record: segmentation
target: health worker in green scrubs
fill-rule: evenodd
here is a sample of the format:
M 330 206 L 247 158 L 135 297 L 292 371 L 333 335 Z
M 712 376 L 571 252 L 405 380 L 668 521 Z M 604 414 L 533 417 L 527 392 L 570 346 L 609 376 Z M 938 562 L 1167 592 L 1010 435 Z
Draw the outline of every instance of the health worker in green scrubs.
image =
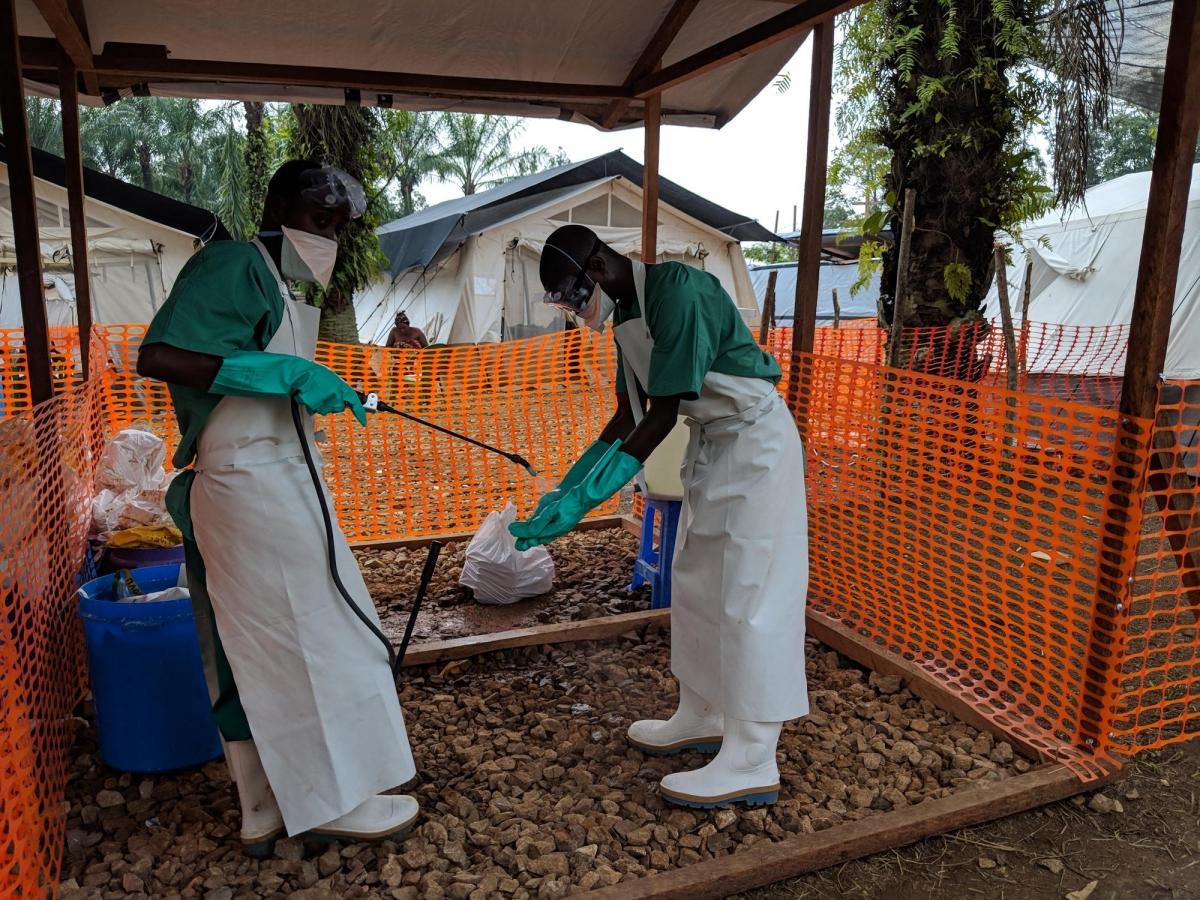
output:
M 268 186 L 260 232 L 254 240 L 210 242 L 185 265 L 142 342 L 137 372 L 168 383 L 182 436 L 173 462 L 181 470 L 168 491 L 168 507 L 185 536 L 187 569 L 216 717 L 242 809 L 241 839 L 248 854 L 269 856 L 276 838 L 285 832 L 361 840 L 396 836 L 412 826 L 418 807 L 413 797 L 383 794 L 413 778 L 415 768 L 386 652 L 341 597 L 330 573 L 325 522 L 292 413 L 293 400 L 301 407 L 304 436 L 321 471 L 311 417 L 351 410 L 365 425 L 365 414 L 357 394 L 329 369 L 313 362 L 320 311 L 289 293 L 289 281 L 328 285 L 337 258 L 337 232 L 366 208 L 361 185 L 345 172 L 301 159 L 281 165 Z M 333 522 L 337 568 L 357 607 L 378 626 L 378 616 L 346 540 Z
M 597 330 L 611 317 L 618 351 L 617 410 L 598 438 L 555 489 L 541 499 L 531 519 L 510 526 L 520 549 L 549 542 L 571 530 L 587 512 L 624 487 L 684 415 L 691 431 L 681 475 L 685 493 L 672 569 L 671 668 L 679 682 L 679 706 L 669 720 L 635 720 L 628 729 L 629 743 L 648 754 L 675 754 L 687 748 L 718 753 L 702 768 L 665 775 L 660 786 L 665 800 L 701 809 L 741 802 L 758 806 L 776 801 L 780 787 L 775 753 L 783 722 L 808 714 L 804 648 L 808 553 L 803 449 L 795 423 L 775 387 L 782 373 L 774 359 L 757 345 L 731 298 L 713 275 L 676 261 L 649 265 L 621 256 L 585 226 L 567 225 L 553 232 L 543 250 L 539 270 L 548 303 L 567 309 Z

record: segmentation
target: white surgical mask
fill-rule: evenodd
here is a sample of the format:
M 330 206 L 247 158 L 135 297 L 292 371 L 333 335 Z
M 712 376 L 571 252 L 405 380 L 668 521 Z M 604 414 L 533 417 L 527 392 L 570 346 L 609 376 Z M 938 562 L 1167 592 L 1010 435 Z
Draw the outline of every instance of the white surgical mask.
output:
M 616 303 L 598 287 L 581 316 L 584 324 L 596 331 L 602 331 L 605 322 L 614 312 Z
M 338 243 L 333 240 L 298 229 L 282 227 L 281 274 L 287 279 L 315 283 L 326 289 L 329 285 L 338 254 Z

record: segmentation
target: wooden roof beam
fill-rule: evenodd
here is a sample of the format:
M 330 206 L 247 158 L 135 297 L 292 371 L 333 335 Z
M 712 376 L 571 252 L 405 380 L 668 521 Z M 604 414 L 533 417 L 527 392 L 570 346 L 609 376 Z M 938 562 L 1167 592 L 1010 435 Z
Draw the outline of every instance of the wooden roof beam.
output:
M 701 0 L 675 0 L 654 34 L 635 63 L 625 81 L 624 86 L 631 91 L 637 82 L 657 69 L 662 59 L 683 26 Z M 630 105 L 633 96 L 611 101 L 599 122 L 604 129 L 610 129 L 617 124 Z
M 636 97 L 641 98 L 670 89 L 781 41 L 807 33 L 817 22 L 860 4 L 863 0 L 802 0 L 786 11 L 641 79 L 634 85 L 633 92 Z
M 82 71 L 88 93 L 98 93 L 98 84 L 92 71 L 93 65 L 93 54 L 87 28 L 85 13 L 80 0 L 34 0 L 35 5 L 54 35 L 58 43 L 75 68 Z
M 531 100 L 606 101 L 629 96 L 629 89 L 617 85 L 571 84 L 453 76 L 439 76 L 415 73 L 398 73 L 338 68 L 165 58 L 154 53 L 147 46 L 145 55 L 114 52 L 107 45 L 105 51 L 95 57 L 94 69 L 102 76 L 111 75 L 126 79 L 133 77 L 150 81 L 231 82 L 237 83 L 346 88 L 386 93 L 426 93 L 449 97 L 519 97 Z

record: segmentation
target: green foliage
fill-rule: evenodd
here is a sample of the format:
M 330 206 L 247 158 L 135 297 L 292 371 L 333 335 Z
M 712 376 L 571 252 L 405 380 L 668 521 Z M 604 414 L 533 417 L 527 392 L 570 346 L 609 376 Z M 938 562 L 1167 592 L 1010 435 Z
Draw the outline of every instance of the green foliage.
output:
M 361 107 L 342 107 L 294 104 L 288 110 L 291 120 L 288 131 L 287 157 L 307 158 L 340 168 L 369 187 L 377 183 L 382 173 L 379 168 L 383 130 L 375 112 Z M 341 230 L 338 258 L 330 285 L 323 290 L 316 286 L 310 289 L 309 300 L 322 308 L 322 330 L 329 339 L 350 340 L 348 333 L 330 333 L 327 320 L 340 314 L 353 317 L 353 294 L 370 284 L 387 263 L 374 232 L 380 223 L 377 192 L 371 192 L 366 212 Z M 357 329 L 353 328 L 353 340 L 357 342 Z
M 835 86 L 844 99 L 838 108 L 837 124 L 844 141 L 831 164 L 830 183 L 865 198 L 865 213 L 850 224 L 865 237 L 860 257 L 860 285 L 882 268 L 884 310 L 890 317 L 896 274 L 895 252 L 872 237 L 886 228 L 898 236 L 901 218 L 897 199 L 908 187 L 916 190 L 915 226 L 908 278 L 912 311 L 918 324 L 960 321 L 977 315 L 989 282 L 992 246 L 996 230 L 1018 237 L 1021 222 L 1044 214 L 1058 200 L 1076 199 L 1082 191 L 1076 155 L 1055 160 L 1057 194 L 1046 184 L 1040 154 L 1029 144 L 1029 137 L 1053 113 L 1064 136 L 1085 120 L 1103 122 L 1109 100 L 1102 95 L 1111 67 L 1110 24 L 1103 4 L 1067 4 L 1057 0 L 872 0 L 842 17 Z M 1073 80 L 1046 76 L 1045 68 L 1060 68 L 1063 54 L 1071 56 Z M 1077 147 L 1069 138 L 1062 146 Z
M 1152 167 L 1157 131 L 1157 112 L 1115 100 L 1112 114 L 1104 127 L 1094 126 L 1089 130 L 1089 157 L 1086 181 L 1088 187 L 1131 173 L 1149 171 Z M 1194 160 L 1200 163 L 1200 141 Z M 1046 128 L 1048 139 L 1053 140 L 1052 129 Z
M 789 244 L 752 243 L 743 245 L 743 255 L 748 262 L 764 264 L 788 262 L 795 262 L 798 258 L 798 250 L 796 246 Z
M 457 184 L 465 196 L 495 186 L 523 174 L 541 169 L 549 155 L 545 148 L 517 149 L 516 139 L 523 127 L 521 120 L 502 116 L 447 113 L 440 119 L 439 167 L 437 173 L 442 180 Z
M 961 263 L 954 262 L 946 265 L 943 270 L 943 279 L 950 296 L 961 302 L 967 299 L 972 285 L 972 273 L 970 268 Z

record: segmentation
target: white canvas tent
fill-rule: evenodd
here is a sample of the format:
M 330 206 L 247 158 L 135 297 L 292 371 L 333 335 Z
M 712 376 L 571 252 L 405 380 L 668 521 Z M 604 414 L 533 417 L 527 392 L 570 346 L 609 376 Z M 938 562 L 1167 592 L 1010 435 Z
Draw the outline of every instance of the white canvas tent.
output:
M 1084 205 L 1070 212 L 1065 219 L 1060 210 L 1023 226 L 1022 240 L 1033 259 L 1029 321 L 1061 326 L 1129 325 L 1131 316 L 1149 192 L 1150 172 L 1126 175 L 1089 189 Z M 1188 216 L 1182 246 L 1172 325 L 1164 373 L 1170 379 L 1200 379 L 1200 220 L 1196 217 L 1200 206 L 1200 164 L 1194 167 L 1188 202 Z M 1027 365 L 1030 373 L 1089 375 L 1087 360 L 1062 358 L 1061 341 L 1044 341 L 1048 349 L 1033 353 Z M 1008 273 L 1010 301 L 1016 322 L 1020 320 L 1025 263 L 1023 255 L 1017 252 Z M 986 300 L 985 316 L 998 319 L 1000 307 L 995 286 Z
M 163 301 L 180 269 L 192 254 L 197 238 L 228 237 L 214 214 L 89 170 L 85 175 L 87 195 L 85 207 L 92 281 L 93 321 L 97 324 L 148 323 Z M 52 325 L 76 324 L 76 313 L 66 190 L 62 185 L 62 159 L 34 150 L 34 165 L 48 322 Z M 0 144 L 0 328 L 14 328 L 22 325 L 18 287 L 7 169 Z
M 641 188 L 622 173 L 622 165 L 641 166 L 618 152 L 609 156 L 605 175 L 595 177 L 598 160 L 564 166 L 485 192 L 440 204 L 380 228 L 381 245 L 394 263 L 392 270 L 355 298 L 358 323 L 363 342 L 383 344 L 399 310 L 434 343 L 479 343 L 524 337 L 564 328 L 564 314 L 544 304 L 537 270 L 544 241 L 556 228 L 569 222 L 587 225 L 620 252 L 634 256 L 640 252 Z M 659 208 L 658 259 L 692 264 L 714 274 L 753 324 L 758 317 L 753 288 L 737 236 L 752 228 L 756 241 L 775 237 L 763 228 L 663 180 L 663 198 Z M 567 184 L 573 176 L 586 179 Z

